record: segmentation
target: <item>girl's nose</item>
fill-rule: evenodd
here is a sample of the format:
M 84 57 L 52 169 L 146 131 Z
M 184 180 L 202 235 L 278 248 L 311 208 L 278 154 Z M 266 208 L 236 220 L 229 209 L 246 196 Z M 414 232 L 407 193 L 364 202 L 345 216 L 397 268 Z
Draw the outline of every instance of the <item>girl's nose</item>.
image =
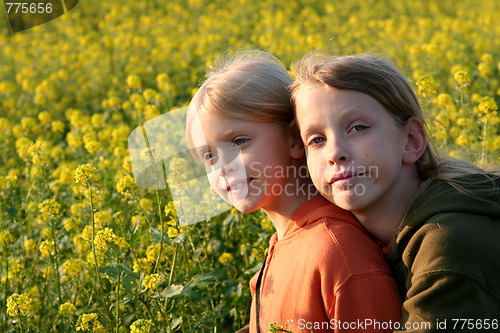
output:
M 327 142 L 327 157 L 329 164 L 333 164 L 341 162 L 344 162 L 348 160 L 350 156 L 345 146 L 346 146 L 345 142 L 341 138 L 337 137 L 331 137 Z
M 238 159 L 239 154 L 235 154 L 235 153 L 231 151 L 227 151 L 225 152 L 219 152 L 220 163 L 219 174 L 224 177 L 225 176 L 236 172 L 239 168 L 239 164 L 241 164 L 241 162 L 239 158 Z

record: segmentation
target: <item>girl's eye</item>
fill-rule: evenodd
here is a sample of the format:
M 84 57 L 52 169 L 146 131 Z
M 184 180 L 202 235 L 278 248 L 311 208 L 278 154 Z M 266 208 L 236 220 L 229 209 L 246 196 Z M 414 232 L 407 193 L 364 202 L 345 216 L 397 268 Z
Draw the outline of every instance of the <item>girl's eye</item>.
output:
M 326 140 L 324 137 L 315 137 L 311 140 L 310 140 L 309 144 L 311 145 L 315 145 L 320 144 Z
M 351 131 L 355 132 L 359 132 L 367 128 L 368 128 L 368 126 L 362 125 L 356 125 L 352 127 L 351 130 Z
M 234 140 L 234 144 L 238 146 L 243 144 L 249 140 L 247 139 L 239 138 Z
M 208 162 L 213 161 L 217 156 L 217 154 L 212 152 L 207 152 L 202 155 L 202 157 L 203 161 Z

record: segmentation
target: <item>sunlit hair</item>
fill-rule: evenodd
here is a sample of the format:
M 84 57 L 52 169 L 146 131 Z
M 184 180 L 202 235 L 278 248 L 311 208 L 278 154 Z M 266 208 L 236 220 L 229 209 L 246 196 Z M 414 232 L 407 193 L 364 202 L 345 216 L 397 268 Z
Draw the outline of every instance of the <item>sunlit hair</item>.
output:
M 378 56 L 367 54 L 344 56 L 326 56 L 310 53 L 301 60 L 294 70 L 295 80 L 291 87 L 292 97 L 292 102 L 295 106 L 295 96 L 301 87 L 318 83 L 339 89 L 353 90 L 369 95 L 383 105 L 398 126 L 404 126 L 410 118 L 416 117 L 425 125 L 422 110 L 416 95 L 410 83 L 395 65 Z M 447 158 L 439 158 L 433 151 L 428 140 L 426 148 L 424 153 L 416 163 L 418 176 L 421 181 L 439 179 L 447 181 L 468 173 L 483 173 L 484 171 L 469 163 L 455 159 Z
M 186 130 L 188 145 L 192 148 L 191 124 L 195 115 L 207 113 L 239 120 L 254 122 L 272 122 L 282 124 L 293 129 L 294 115 L 289 88 L 293 80 L 288 72 L 278 59 L 268 53 L 260 51 L 248 51 L 238 53 L 234 56 L 223 56 L 218 59 L 215 66 L 209 72 L 206 79 L 193 98 L 189 105 L 186 123 Z

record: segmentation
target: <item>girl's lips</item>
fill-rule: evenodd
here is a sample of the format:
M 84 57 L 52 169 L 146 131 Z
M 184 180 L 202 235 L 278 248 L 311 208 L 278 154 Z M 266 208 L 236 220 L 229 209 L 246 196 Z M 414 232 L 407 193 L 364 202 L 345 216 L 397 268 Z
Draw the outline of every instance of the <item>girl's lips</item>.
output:
M 329 183 L 333 185 L 333 184 L 338 185 L 348 184 L 353 181 L 357 180 L 361 178 L 365 178 L 366 177 L 364 173 L 352 174 L 354 173 L 348 173 L 346 174 L 341 174 L 335 175 L 331 178 Z
M 226 185 L 226 189 L 225 190 L 229 192 L 236 192 L 240 190 L 243 186 L 248 184 L 252 179 L 253 178 L 248 178 L 250 179 L 233 181 L 232 182 Z

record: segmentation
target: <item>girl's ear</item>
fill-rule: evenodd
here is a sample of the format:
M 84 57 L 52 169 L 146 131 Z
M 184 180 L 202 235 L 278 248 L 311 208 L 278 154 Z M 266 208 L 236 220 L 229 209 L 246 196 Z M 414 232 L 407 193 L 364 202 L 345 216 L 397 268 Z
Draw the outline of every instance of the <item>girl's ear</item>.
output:
M 295 118 L 290 125 L 290 126 L 288 130 L 289 142 L 290 156 L 295 159 L 299 159 L 303 157 L 305 153 L 305 149 L 301 139 L 299 130 Z
M 303 157 L 305 153 L 304 145 L 303 144 L 301 139 L 295 135 L 291 135 L 289 141 L 290 152 L 290 156 L 295 159 L 299 159 Z
M 421 121 L 415 117 L 411 117 L 407 122 L 404 127 L 405 131 L 404 132 L 406 136 L 406 143 L 404 148 L 403 159 L 403 164 L 414 164 L 422 156 L 425 151 L 427 144 L 426 132 L 424 127 Z

